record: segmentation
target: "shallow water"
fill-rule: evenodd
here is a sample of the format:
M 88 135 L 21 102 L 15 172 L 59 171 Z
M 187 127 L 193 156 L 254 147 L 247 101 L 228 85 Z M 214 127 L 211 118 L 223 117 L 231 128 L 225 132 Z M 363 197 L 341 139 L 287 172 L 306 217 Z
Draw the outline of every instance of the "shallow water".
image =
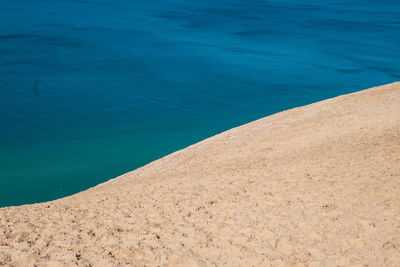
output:
M 0 206 L 15 205 L 51 200 L 81 191 L 222 131 L 282 110 L 370 87 L 400 80 L 400 3 L 396 0 L 373 1 L 239 0 L 156 0 L 152 1 L 134 0 L 107 1 L 103 0 L 0 0 Z

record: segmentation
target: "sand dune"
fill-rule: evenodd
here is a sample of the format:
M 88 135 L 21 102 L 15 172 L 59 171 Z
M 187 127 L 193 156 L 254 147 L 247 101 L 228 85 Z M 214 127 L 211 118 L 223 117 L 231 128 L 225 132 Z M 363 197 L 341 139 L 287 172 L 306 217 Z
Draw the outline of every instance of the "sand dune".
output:
M 81 193 L 51 202 L 0 209 L 0 264 L 19 266 L 56 266 L 60 265 L 99 266 L 126 265 L 148 266 L 179 265 L 277 266 L 281 265 L 312 266 L 400 266 L 400 82 L 339 97 L 279 113 L 223 133 L 170 155 L 141 168 Z

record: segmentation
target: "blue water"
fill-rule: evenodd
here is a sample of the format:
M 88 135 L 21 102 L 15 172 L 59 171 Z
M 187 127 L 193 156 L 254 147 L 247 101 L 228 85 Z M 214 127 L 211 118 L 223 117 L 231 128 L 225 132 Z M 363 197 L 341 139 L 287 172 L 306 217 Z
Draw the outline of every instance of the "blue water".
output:
M 370 87 L 400 80 L 400 2 L 396 0 L 335 0 L 325 1 L 295 0 L 106 0 L 0 0 L 0 206 L 15 205 L 51 200 L 78 192 L 134 169 L 163 156 L 220 132 L 282 110 Z

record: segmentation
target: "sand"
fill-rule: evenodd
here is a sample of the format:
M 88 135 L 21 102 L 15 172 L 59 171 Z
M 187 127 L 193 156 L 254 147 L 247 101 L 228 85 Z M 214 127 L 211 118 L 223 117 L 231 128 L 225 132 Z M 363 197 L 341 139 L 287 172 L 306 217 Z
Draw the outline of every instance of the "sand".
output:
M 151 163 L 134 171 L 78 194 L 51 202 L 0 209 L 0 264 L 19 266 L 57 266 L 61 265 L 96 266 L 130 265 L 141 266 L 213 266 L 217 265 L 238 266 L 365 266 L 400 266 L 400 82 L 339 97 L 282 112 L 225 132 Z

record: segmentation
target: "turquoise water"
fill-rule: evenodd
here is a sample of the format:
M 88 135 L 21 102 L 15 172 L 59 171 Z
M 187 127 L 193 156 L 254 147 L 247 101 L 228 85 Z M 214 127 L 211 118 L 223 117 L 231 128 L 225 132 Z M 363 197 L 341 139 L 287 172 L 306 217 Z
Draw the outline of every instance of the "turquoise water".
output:
M 340 0 L 320 1 L 292 0 L 195 0 L 119 0 L 115 1 L 95 0 L 0 0 L 0 206 L 24 204 L 55 199 L 81 191 L 222 131 L 279 111 L 400 79 L 400 4 L 397 0 L 369 1 Z

